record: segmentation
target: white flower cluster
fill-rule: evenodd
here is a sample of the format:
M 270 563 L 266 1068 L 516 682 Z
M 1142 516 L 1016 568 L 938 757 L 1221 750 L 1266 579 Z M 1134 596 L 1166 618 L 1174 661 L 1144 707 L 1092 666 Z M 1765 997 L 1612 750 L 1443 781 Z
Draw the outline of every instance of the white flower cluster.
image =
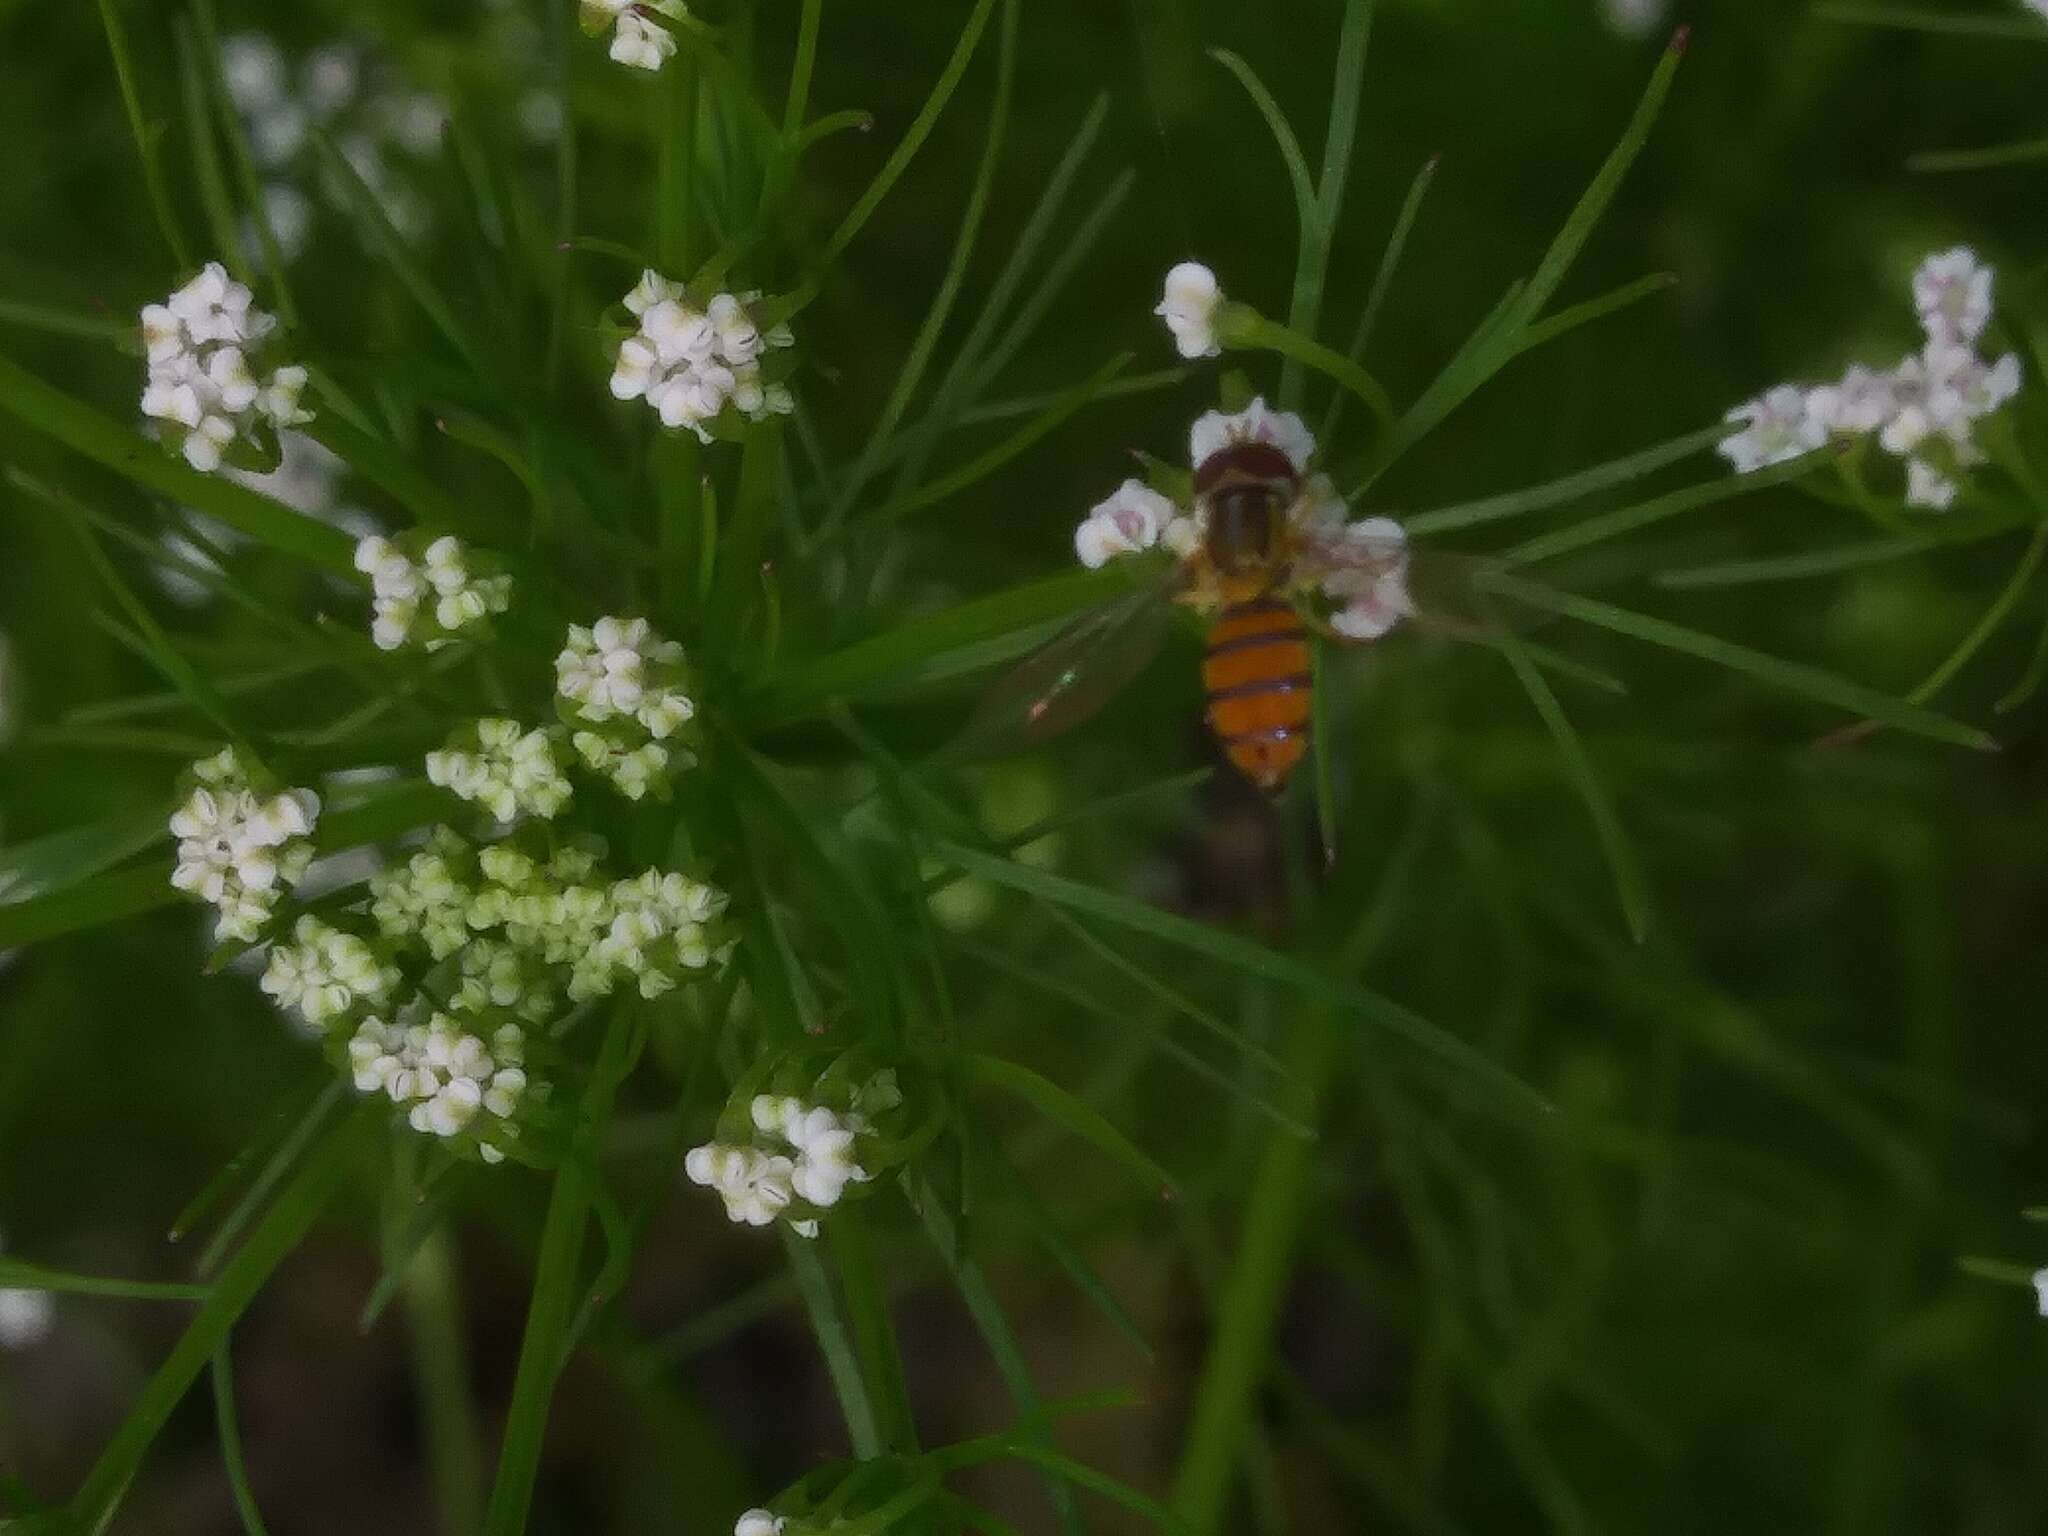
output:
M 200 274 L 161 304 L 148 305 L 140 312 L 148 375 L 139 406 L 143 414 L 157 422 L 164 441 L 195 469 L 210 473 L 222 467 L 229 449 L 241 441 L 260 449 L 256 433 L 311 421 L 312 415 L 299 406 L 308 375 L 304 368 L 292 365 L 274 367 L 259 376 L 256 357 L 276 328 L 275 317 L 255 308 L 249 288 L 231 279 L 220 263 L 209 263 Z
M 1915 272 L 1912 287 L 1925 338 L 1922 349 L 1887 371 L 1853 365 L 1837 382 L 1817 386 L 1779 385 L 1728 413 L 1742 428 L 1719 444 L 1719 452 L 1742 474 L 1813 452 L 1831 440 L 1875 436 L 1885 452 L 1905 460 L 1906 501 L 1916 507 L 1945 511 L 1960 493 L 1959 477 L 1986 457 L 1975 441 L 1975 425 L 2004 406 L 2021 387 L 2020 363 L 2012 353 L 1990 362 L 1976 350 L 1991 317 L 1994 273 L 1967 248 L 1960 247 L 1928 257 Z
M 401 982 L 399 971 L 381 960 L 366 940 L 336 928 L 309 914 L 297 920 L 291 943 L 274 943 L 259 986 L 283 1008 L 296 1010 L 310 1028 L 319 1031 L 361 1008 L 384 1007 Z
M 543 728 L 524 730 L 517 720 L 487 716 L 457 734 L 446 748 L 427 754 L 425 764 L 428 780 L 484 807 L 500 822 L 509 823 L 525 814 L 551 819 L 567 805 L 573 791 L 558 762 L 555 733 Z
M 681 0 L 581 0 L 580 11 L 583 28 L 592 35 L 601 35 L 608 27 L 614 30 L 608 56 L 617 63 L 648 71 L 658 71 L 677 50 L 676 38 L 661 18 L 680 19 L 688 14 Z
M 431 206 L 390 155 L 393 149 L 415 158 L 438 154 L 450 112 L 442 97 L 379 80 L 355 48 L 329 43 L 307 52 L 294 72 L 277 43 L 261 33 L 243 32 L 222 40 L 220 60 L 225 85 L 245 128 L 257 168 L 263 177 L 263 212 L 283 260 L 294 261 L 310 243 L 315 210 L 298 174 L 313 128 L 323 129 L 371 191 L 396 229 L 411 239 L 426 233 Z M 243 244 L 255 257 L 263 248 L 252 223 L 246 224 Z
M 712 926 L 728 903 L 723 891 L 675 873 L 650 870 L 635 878 L 615 884 L 608 893 L 611 916 L 604 935 L 586 961 L 580 960 L 570 982 L 571 996 L 607 993 L 621 976 L 633 976 L 641 997 L 651 999 L 671 990 L 690 974 L 706 971 L 722 954 Z
M 1152 312 L 1164 320 L 1182 358 L 1191 359 L 1218 356 L 1222 350 L 1216 334 L 1216 316 L 1225 296 L 1213 271 L 1204 265 L 1190 260 L 1173 266 L 1166 275 L 1162 300 Z
M 686 749 L 666 745 L 696 714 L 680 644 L 660 637 L 645 620 L 603 617 L 590 627 L 570 626 L 567 644 L 556 659 L 557 689 L 563 712 L 574 728 L 571 743 L 585 764 L 637 801 L 659 782 L 675 757 L 678 767 L 688 767 L 695 759 Z
M 254 942 L 285 890 L 299 883 L 312 859 L 310 838 L 321 807 L 318 796 L 307 789 L 292 789 L 266 800 L 258 798 L 236 753 L 231 748 L 192 765 L 199 783 L 188 800 L 170 817 L 169 830 L 180 841 L 171 883 L 210 902 L 220 911 L 219 934 L 222 939 Z
M 373 639 L 380 649 L 394 650 L 418 636 L 429 652 L 449 644 L 458 632 L 507 609 L 511 596 L 511 578 L 507 575 L 479 576 L 471 571 L 465 547 L 454 536 L 440 536 L 427 545 L 418 564 L 390 540 L 374 534 L 359 541 L 354 557 L 355 568 L 373 578 Z
M 371 912 L 381 931 L 395 940 L 417 939 L 437 961 L 456 954 L 482 935 L 500 935 L 526 962 L 522 972 L 465 959 L 465 971 L 491 986 L 496 1006 L 518 1009 L 549 982 L 533 977 L 533 965 L 565 971 L 567 996 L 575 1002 L 609 994 L 628 977 L 646 999 L 659 996 L 722 959 L 729 945 L 717 926 L 728 900 L 717 888 L 674 872 L 650 870 L 630 879 L 600 883 L 593 854 L 573 847 L 559 850 L 544 864 L 508 844 L 493 844 L 472 855 L 461 840 L 447 833 L 400 868 L 373 881 Z M 523 978 L 526 997 L 507 995 L 503 989 Z
M 837 1204 L 851 1183 L 867 1183 L 873 1175 L 859 1160 L 859 1140 L 873 1131 L 871 1116 L 893 1109 L 902 1102 L 893 1071 L 878 1072 L 843 1113 L 787 1095 L 758 1094 L 747 1108 L 755 1135 L 752 1143 L 708 1143 L 692 1149 L 685 1158 L 685 1173 L 691 1181 L 716 1191 L 724 1201 L 729 1220 L 762 1228 L 785 1216 L 799 1236 L 816 1237 L 819 1215 Z
M 1378 517 L 1347 523 L 1348 508 L 1327 475 L 1307 472 L 1317 444 L 1297 414 L 1272 411 L 1257 397 L 1241 413 L 1208 412 L 1196 420 L 1190 431 L 1190 463 L 1197 471 L 1212 456 L 1240 442 L 1260 442 L 1279 449 L 1302 477 L 1299 494 L 1288 512 L 1300 558 L 1294 574 L 1300 589 L 1316 588 L 1331 607 L 1330 627 L 1352 640 L 1375 640 L 1416 612 L 1408 586 L 1408 551 L 1405 531 L 1391 519 Z M 1198 553 L 1205 539 L 1207 512 L 1200 501 L 1189 511 L 1137 479 L 1128 479 L 1108 498 L 1095 506 L 1075 531 L 1076 554 L 1086 567 L 1096 569 L 1115 559 L 1162 547 L 1181 560 Z
M 763 380 L 762 359 L 769 350 L 789 347 L 794 339 L 786 323 L 762 333 L 748 308 L 760 295 L 716 294 L 701 311 L 689 303 L 682 286 L 649 269 L 624 300 L 625 306 L 639 321 L 639 329 L 621 343 L 609 387 L 619 400 L 645 399 L 669 429 L 688 427 L 704 442 L 712 441 L 708 424 L 730 406 L 749 421 L 790 412 L 795 406 L 787 387 Z
M 528 1089 L 522 1030 L 512 1023 L 499 1027 L 488 1042 L 465 1031 L 446 1014 L 436 1012 L 425 1023 L 406 1026 L 371 1017 L 361 1022 L 347 1048 L 355 1086 L 362 1093 L 384 1092 L 393 1103 L 407 1109 L 409 1125 L 418 1132 L 449 1140 L 469 1133 L 485 1162 L 503 1161 L 503 1143 L 517 1138 L 521 1130 L 515 1119 Z
M 1108 498 L 1096 504 L 1075 531 L 1076 556 L 1087 569 L 1099 569 L 1112 559 L 1164 546 L 1178 559 L 1193 554 L 1201 541 L 1197 522 L 1166 497 L 1135 478 L 1126 479 Z

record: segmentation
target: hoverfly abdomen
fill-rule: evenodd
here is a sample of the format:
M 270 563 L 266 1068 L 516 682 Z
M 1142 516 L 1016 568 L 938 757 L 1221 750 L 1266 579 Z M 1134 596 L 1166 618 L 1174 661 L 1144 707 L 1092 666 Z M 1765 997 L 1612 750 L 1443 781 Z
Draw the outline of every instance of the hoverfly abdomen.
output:
M 1268 596 L 1228 607 L 1209 633 L 1203 671 L 1209 727 L 1232 764 L 1264 791 L 1278 793 L 1307 752 L 1313 682 L 1305 625 L 1290 604 Z

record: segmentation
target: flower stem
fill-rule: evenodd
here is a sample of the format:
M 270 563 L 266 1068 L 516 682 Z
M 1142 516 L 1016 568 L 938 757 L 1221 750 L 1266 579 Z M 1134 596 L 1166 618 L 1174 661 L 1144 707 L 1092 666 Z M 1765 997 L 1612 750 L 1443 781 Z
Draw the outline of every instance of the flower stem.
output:
M 1363 367 L 1350 358 L 1256 312 L 1225 322 L 1222 331 L 1227 345 L 1270 350 L 1320 372 L 1360 399 L 1372 412 L 1382 432 L 1391 429 L 1396 415 L 1388 393 Z
M 831 1246 L 854 1331 L 855 1343 L 878 1419 L 885 1450 L 915 1455 L 917 1436 L 900 1354 L 888 1311 L 886 1293 L 864 1223 L 857 1213 L 846 1210 L 836 1215 L 831 1225 Z
M 639 1034 L 634 1028 L 632 1008 L 621 1005 L 611 1011 L 600 1053 L 584 1096 L 573 1146 L 557 1171 L 542 1236 L 535 1281 L 496 1476 L 483 1526 L 484 1536 L 519 1536 L 523 1532 L 536 1478 L 549 1407 L 562 1361 L 562 1346 L 579 1296 L 578 1274 L 593 1197 L 595 1160 L 618 1083 L 624 1078 Z

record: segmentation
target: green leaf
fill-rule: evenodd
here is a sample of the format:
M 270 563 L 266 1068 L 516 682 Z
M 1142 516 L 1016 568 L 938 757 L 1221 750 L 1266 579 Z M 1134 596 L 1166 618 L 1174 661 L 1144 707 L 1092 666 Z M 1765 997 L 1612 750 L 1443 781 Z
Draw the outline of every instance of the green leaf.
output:
M 324 130 L 315 128 L 310 137 L 326 173 L 341 190 L 356 230 L 368 252 L 390 268 L 427 318 L 475 373 L 484 378 L 493 377 L 483 350 L 456 317 L 388 216 L 376 195 Z
M 2048 137 L 1964 150 L 1932 151 L 1911 155 L 1906 162 L 1907 169 L 1912 172 L 1938 174 L 1992 169 L 2034 163 L 2048 158 Z
M 1420 209 L 1440 165 L 1440 156 L 1432 156 L 1421 167 L 1411 184 L 1395 220 L 1365 305 L 1344 355 L 1361 365 L 1400 265 Z M 1326 445 L 1334 442 L 1347 396 L 1342 393 L 1334 395 L 1317 432 L 1317 440 Z
M 747 715 L 756 727 L 784 724 L 821 711 L 834 697 L 857 698 L 864 690 L 890 681 L 905 670 L 992 639 L 1039 626 L 1113 597 L 1128 585 L 1121 571 L 1072 571 L 914 619 L 842 649 L 796 664 L 769 678 L 747 702 Z
M 1674 273 L 1655 273 L 1620 286 L 1604 294 L 1572 306 L 1529 326 L 1521 335 L 1519 346 L 1521 353 L 1535 350 L 1587 325 L 1609 316 L 1675 286 L 1677 279 Z
M 919 151 L 964 74 L 992 12 L 995 0 L 978 0 L 968 17 L 952 54 L 929 95 L 888 161 L 827 241 L 817 266 L 827 271 L 856 236 Z M 817 279 L 806 285 L 814 291 Z
M 177 903 L 183 898 L 169 883 L 170 869 L 166 863 L 152 865 L 82 881 L 48 895 L 0 906 L 0 949 L 12 948 L 105 924 Z
M 1586 747 L 1524 648 L 1511 633 L 1503 632 L 1497 644 L 1550 734 L 1569 777 L 1585 803 L 1615 882 L 1622 910 L 1632 937 L 1640 944 L 1647 933 L 1650 915 L 1648 892 L 1640 867 L 1608 792 L 1595 771 Z
M 31 427 L 142 486 L 220 520 L 262 544 L 360 585 L 363 580 L 353 567 L 354 541 L 346 534 L 226 478 L 202 474 L 167 454 L 164 449 L 50 386 L 6 358 L 0 356 L 0 408 Z
M 163 840 L 172 805 L 166 801 L 109 815 L 101 820 L 0 848 L 0 907 L 62 892 Z
M 613 1003 L 598 1058 L 578 1111 L 572 1155 L 564 1159 L 555 1173 L 497 1469 L 482 1530 L 484 1536 L 522 1536 L 526 1526 L 551 1400 L 563 1361 L 562 1348 L 576 1306 L 578 1272 L 589 1218 L 595 1150 L 601 1143 L 617 1085 L 630 1067 L 635 1034 L 631 1004 Z
M 172 22 L 178 69 L 182 87 L 185 124 L 202 205 L 210 228 L 212 244 L 233 277 L 246 284 L 252 280 L 212 127 L 204 75 L 187 19 L 177 15 Z
M 1838 0 L 1816 6 L 1812 14 L 1821 19 L 1860 25 L 1945 34 L 2048 43 L 2048 26 L 2032 19 L 1983 13 L 1956 14 L 1952 11 L 1893 5 L 1852 3 Z
M 1096 1109 L 1030 1069 L 996 1057 L 969 1053 L 964 1059 L 970 1077 L 1013 1093 L 1074 1135 L 1090 1143 L 1134 1173 L 1146 1190 L 1177 1198 L 1178 1186 L 1169 1174 L 1126 1137 Z
M 243 1453 L 239 1420 L 235 1404 L 231 1341 L 224 1336 L 211 1361 L 216 1433 L 220 1441 L 222 1460 L 240 1520 L 247 1536 L 268 1536 L 248 1475 Z
M 1885 539 L 1865 540 L 1787 555 L 1726 562 L 1661 571 L 1653 578 L 1658 586 L 1674 589 L 1708 588 L 1794 580 L 1835 574 L 1913 557 L 1941 547 L 1948 540 L 1934 536 L 1908 535 Z
M 1985 733 L 1923 708 L 1871 690 L 1814 667 L 1772 657 L 1705 634 L 1593 600 L 1504 576 L 1495 576 L 1489 583 L 1519 601 L 1722 666 L 1793 694 L 1838 707 L 1864 718 L 1934 739 L 1983 750 L 1995 750 L 1996 742 Z
M 1517 567 L 1557 558 L 1690 512 L 1802 478 L 1827 464 L 1837 456 L 1831 448 L 1746 474 L 1735 474 L 1676 490 L 1634 505 L 1592 517 L 1516 545 L 1497 557 L 1503 567 Z
M 265 190 L 251 154 L 247 134 L 222 74 L 221 47 L 212 0 L 196 0 L 195 6 L 200 52 L 221 132 L 227 140 L 244 204 L 249 209 L 270 281 L 272 296 L 279 318 L 288 329 L 297 325 L 296 309 L 285 274 L 283 258 L 271 220 Z
M 1058 429 L 1086 406 L 1133 361 L 1133 354 L 1123 353 L 1113 357 L 1029 423 L 973 459 L 917 491 L 891 501 L 867 515 L 863 522 L 890 522 L 941 503 L 975 485 Z
M 15 1258 L 0 1257 L 0 1288 L 140 1300 L 205 1301 L 211 1293 L 206 1285 L 139 1281 L 87 1275 L 54 1269 Z
M 135 75 L 115 0 L 99 0 L 99 10 L 114 65 L 124 109 L 142 168 L 146 189 L 160 230 L 180 272 L 192 269 L 191 259 L 173 214 L 158 158 L 156 132 L 145 121 Z
M 855 1455 L 867 1461 L 882 1454 L 883 1446 L 876 1415 L 854 1346 L 840 1311 L 838 1300 L 814 1242 L 784 1228 L 781 1234 L 791 1270 L 825 1360 Z
M 937 841 L 934 854 L 969 873 L 1200 954 L 1239 971 L 1285 985 L 1372 1024 L 1438 1058 L 1523 1107 L 1548 1112 L 1550 1104 L 1512 1074 L 1462 1040 L 1389 999 L 1258 944 L 1125 896 L 955 844 Z
M 1410 534 L 1434 534 L 1515 517 L 1569 503 L 1649 475 L 1693 455 L 1727 437 L 1729 428 L 1722 423 L 1670 440 L 1544 484 L 1419 513 L 1403 520 Z
M 369 1115 L 359 1110 L 329 1131 L 296 1177 L 211 1286 L 201 1308 L 162 1365 L 158 1368 L 69 1503 L 69 1510 L 90 1536 L 97 1536 L 111 1520 L 124 1492 L 131 1486 L 152 1443 L 201 1371 L 206 1369 L 234 1325 L 284 1257 L 298 1246 L 340 1187 L 351 1166 Z
M 28 329 L 131 347 L 139 334 L 133 323 L 106 315 L 86 314 L 0 297 L 0 325 L 14 325 Z

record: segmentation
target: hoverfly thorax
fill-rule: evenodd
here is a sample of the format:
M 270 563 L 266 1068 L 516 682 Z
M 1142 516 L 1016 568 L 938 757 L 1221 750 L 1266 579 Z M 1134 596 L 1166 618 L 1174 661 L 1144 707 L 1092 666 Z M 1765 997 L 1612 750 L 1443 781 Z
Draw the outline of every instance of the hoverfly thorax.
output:
M 1206 555 L 1220 576 L 1244 578 L 1269 575 L 1281 557 L 1287 514 L 1300 491 L 1300 475 L 1286 454 L 1272 445 L 1255 439 L 1232 443 L 1206 458 L 1196 471 L 1193 490 L 1206 513 Z

